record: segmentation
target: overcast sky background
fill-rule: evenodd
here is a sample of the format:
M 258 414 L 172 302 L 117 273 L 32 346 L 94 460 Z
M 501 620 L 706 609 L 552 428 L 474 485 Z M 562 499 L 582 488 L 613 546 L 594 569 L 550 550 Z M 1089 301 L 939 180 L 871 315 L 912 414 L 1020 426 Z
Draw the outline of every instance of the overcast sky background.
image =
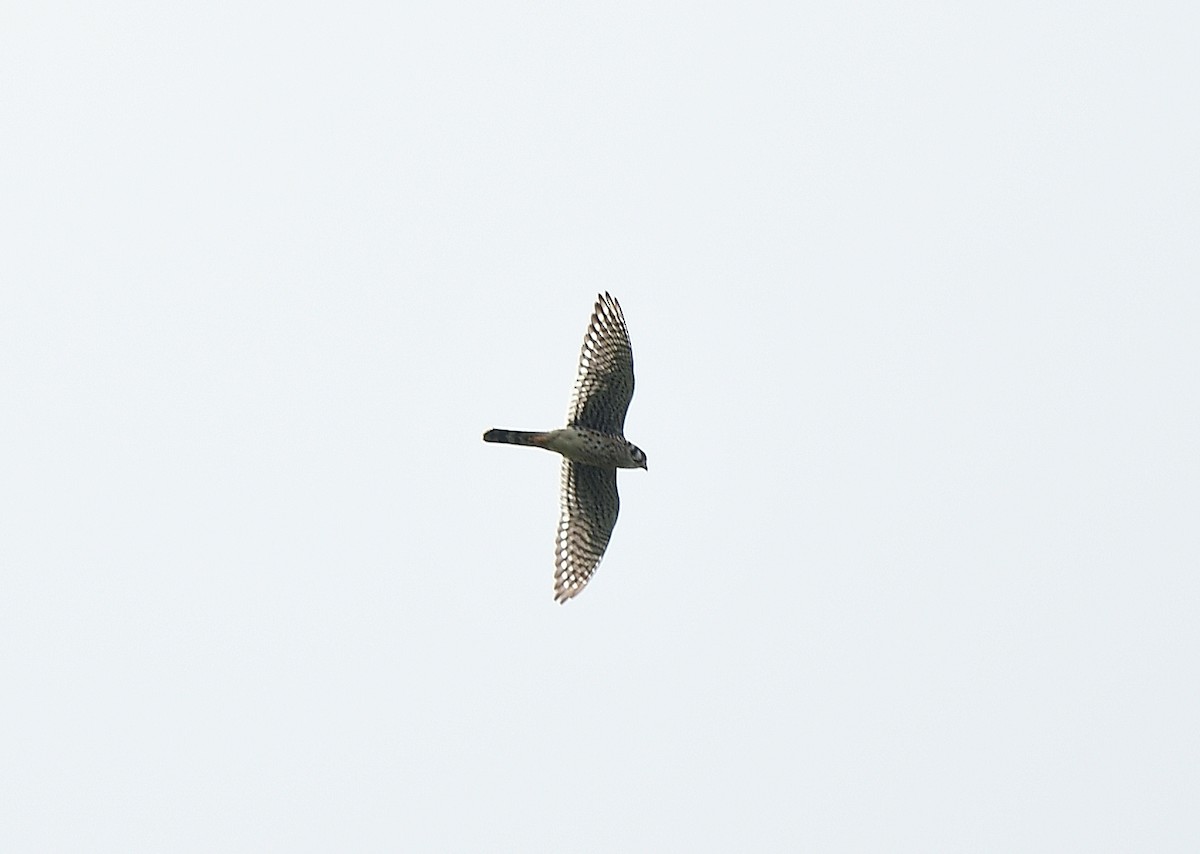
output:
M 1194 7 L 1187 3 L 803 4 L 117 4 L 9 4 L 0 26 L 0 281 L 0 848 L 6 851 L 1200 851 L 1200 443 L 1200 68 Z M 621 473 L 621 517 L 599 573 L 582 596 L 560 608 L 551 598 L 559 464 L 550 453 L 482 444 L 484 429 L 560 426 L 592 302 L 605 289 L 622 300 L 634 347 L 638 383 L 626 434 L 649 454 L 649 470 Z

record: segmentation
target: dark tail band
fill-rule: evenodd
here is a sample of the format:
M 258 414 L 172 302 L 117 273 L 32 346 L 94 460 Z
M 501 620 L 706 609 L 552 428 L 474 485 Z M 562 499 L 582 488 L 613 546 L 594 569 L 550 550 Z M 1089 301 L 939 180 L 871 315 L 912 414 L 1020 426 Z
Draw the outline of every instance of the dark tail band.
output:
M 485 442 L 532 446 L 537 446 L 537 441 L 543 434 L 535 432 L 520 431 L 501 429 L 491 429 L 482 436 Z

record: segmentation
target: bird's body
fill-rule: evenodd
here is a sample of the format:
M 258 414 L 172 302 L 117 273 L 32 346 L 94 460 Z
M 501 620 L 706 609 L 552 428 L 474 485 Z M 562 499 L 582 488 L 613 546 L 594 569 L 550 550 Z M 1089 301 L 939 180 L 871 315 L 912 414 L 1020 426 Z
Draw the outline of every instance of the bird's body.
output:
M 546 432 L 533 432 L 493 429 L 484 434 L 484 441 L 539 447 L 559 453 L 567 460 L 588 465 L 609 468 L 645 468 L 645 459 L 639 461 L 636 455 L 638 448 L 622 438 L 583 427 L 569 426 Z
M 483 441 L 545 448 L 563 455 L 560 523 L 556 543 L 555 599 L 561 603 L 576 595 L 589 582 L 607 546 L 620 509 L 615 477 L 617 468 L 647 468 L 646 454 L 623 437 L 624 418 L 634 391 L 632 351 L 621 308 L 615 299 L 606 293 L 598 298 L 583 344 L 576 383 L 568 412 L 566 427 L 545 432 L 493 429 L 484 434 Z

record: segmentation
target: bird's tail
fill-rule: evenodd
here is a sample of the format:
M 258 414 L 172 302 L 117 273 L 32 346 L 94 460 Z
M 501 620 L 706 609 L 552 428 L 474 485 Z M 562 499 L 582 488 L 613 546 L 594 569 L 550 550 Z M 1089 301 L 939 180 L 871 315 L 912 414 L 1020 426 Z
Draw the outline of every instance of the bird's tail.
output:
M 532 446 L 540 446 L 545 437 L 545 433 L 498 429 L 492 429 L 483 434 L 484 442 Z

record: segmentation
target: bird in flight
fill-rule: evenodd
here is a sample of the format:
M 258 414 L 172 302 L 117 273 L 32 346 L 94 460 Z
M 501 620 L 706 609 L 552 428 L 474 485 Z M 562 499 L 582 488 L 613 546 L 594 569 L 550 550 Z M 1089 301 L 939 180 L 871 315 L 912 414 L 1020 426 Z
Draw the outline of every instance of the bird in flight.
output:
M 634 391 L 632 348 L 621 308 L 616 299 L 607 293 L 598 297 L 582 346 L 577 378 L 568 409 L 566 427 L 545 432 L 492 429 L 483 434 L 483 441 L 544 448 L 562 454 L 560 517 L 557 531 L 554 585 L 555 600 L 562 604 L 579 593 L 592 577 L 604 553 L 618 517 L 619 505 L 616 476 L 617 468 L 648 468 L 646 454 L 623 437 L 624 419 Z

